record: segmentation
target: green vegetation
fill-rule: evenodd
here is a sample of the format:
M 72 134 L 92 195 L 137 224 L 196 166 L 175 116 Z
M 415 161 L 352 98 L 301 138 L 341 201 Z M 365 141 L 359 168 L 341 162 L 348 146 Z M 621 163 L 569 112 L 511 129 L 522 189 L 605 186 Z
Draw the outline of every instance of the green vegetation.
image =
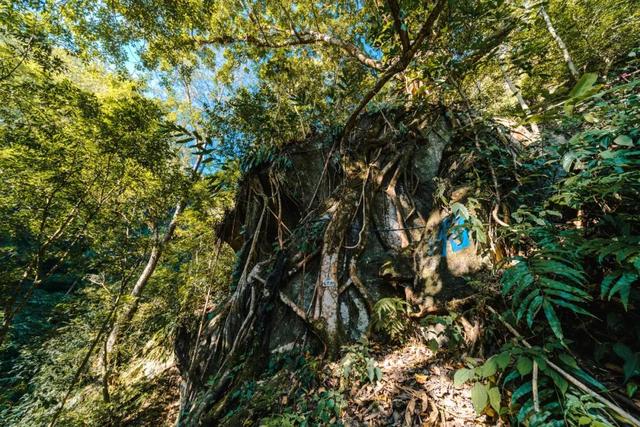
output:
M 373 422 L 410 425 L 432 418 L 440 423 L 438 398 L 390 395 L 376 400 L 371 393 L 392 389 L 404 374 L 420 391 L 433 364 L 454 370 L 442 376 L 467 392 L 479 424 L 610 426 L 633 425 L 640 417 L 640 204 L 640 8 L 635 0 L 480 0 L 248 1 L 14 0 L 0 3 L 0 418 L 3 425 L 231 425 L 310 426 Z M 430 365 L 383 367 L 382 359 L 419 343 L 429 349 Z M 465 235 L 472 243 L 453 247 Z

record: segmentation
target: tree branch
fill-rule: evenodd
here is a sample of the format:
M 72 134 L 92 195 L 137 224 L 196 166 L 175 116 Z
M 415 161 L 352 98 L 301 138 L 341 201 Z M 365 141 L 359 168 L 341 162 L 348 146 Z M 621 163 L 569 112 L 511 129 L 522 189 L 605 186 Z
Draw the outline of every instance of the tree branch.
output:
M 502 43 L 516 26 L 514 21 L 512 21 L 507 23 L 504 27 L 498 30 L 484 41 L 481 47 L 471 54 L 459 64 L 458 68 L 463 69 L 472 66 L 482 59 L 488 54 L 490 53 Z
M 228 45 L 244 43 L 257 47 L 268 48 L 272 49 L 288 47 L 308 45 L 320 43 L 340 48 L 363 65 L 381 72 L 384 68 L 382 63 L 373 59 L 365 54 L 354 44 L 341 39 L 332 35 L 311 30 L 305 30 L 292 34 L 292 38 L 277 42 L 273 42 L 266 39 L 261 39 L 252 35 L 248 35 L 243 37 L 236 37 L 229 35 L 224 35 L 203 39 L 197 39 L 193 41 L 199 46 L 210 45 Z M 274 34 L 270 34 L 270 39 L 277 36 Z
M 310 209 L 315 199 L 317 192 L 326 172 L 329 161 L 337 145 L 342 147 L 343 142 L 347 140 L 356 123 L 360 113 L 377 93 L 381 90 L 388 81 L 399 73 L 405 70 L 415 55 L 420 46 L 431 32 L 438 17 L 446 4 L 446 0 L 438 0 L 424 25 L 419 32 L 415 41 L 407 51 L 390 66 L 386 70 L 370 91 L 368 92 L 348 118 L 340 138 L 336 140 L 332 146 L 324 165 L 319 181 L 307 209 Z
M 410 43 L 409 39 L 408 34 L 403 21 L 400 15 L 400 9 L 398 3 L 394 0 L 387 0 L 387 3 L 391 11 L 391 13 L 394 23 L 394 27 L 400 38 L 402 46 L 404 52 L 408 51 L 410 47 Z
M 429 16 L 427 20 L 420 30 L 413 44 L 391 66 L 387 69 L 369 92 L 364 97 L 350 116 L 346 123 L 341 139 L 341 143 L 345 141 L 355 126 L 358 116 L 375 95 L 383 88 L 386 83 L 398 73 L 404 71 L 414 57 L 421 45 L 430 34 L 438 17 L 444 8 L 446 0 L 438 0 Z

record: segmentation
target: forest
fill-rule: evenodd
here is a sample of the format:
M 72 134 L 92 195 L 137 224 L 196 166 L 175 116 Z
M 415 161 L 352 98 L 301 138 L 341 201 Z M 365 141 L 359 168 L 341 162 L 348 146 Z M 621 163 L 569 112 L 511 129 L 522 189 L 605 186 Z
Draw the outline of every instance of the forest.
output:
M 631 0 L 0 0 L 0 426 L 346 426 L 640 426 L 640 2 Z

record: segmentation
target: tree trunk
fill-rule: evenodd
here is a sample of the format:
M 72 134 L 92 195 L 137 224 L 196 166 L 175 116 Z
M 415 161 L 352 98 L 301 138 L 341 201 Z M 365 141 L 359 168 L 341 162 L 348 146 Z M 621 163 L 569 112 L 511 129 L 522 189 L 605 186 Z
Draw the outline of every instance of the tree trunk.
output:
M 521 91 L 515 84 L 511 79 L 507 73 L 507 69 L 503 62 L 500 62 L 500 66 L 505 82 L 510 90 L 516 98 L 521 108 L 526 115 L 531 115 L 531 110 L 529 106 L 523 97 Z M 539 129 L 536 123 L 531 123 L 530 127 L 533 133 L 537 137 L 539 134 Z
M 575 66 L 571 56 L 563 40 L 557 33 L 549 16 L 544 7 L 540 7 L 540 12 L 546 24 L 548 30 L 552 37 L 555 41 L 561 51 L 565 61 L 574 79 L 579 79 L 579 74 Z
M 124 314 L 114 324 L 109 334 L 106 345 L 105 350 L 107 356 L 112 352 L 121 331 L 132 319 L 138 307 L 139 300 L 149 280 L 154 273 L 161 255 L 169 241 L 170 241 L 177 225 L 178 218 L 184 209 L 184 200 L 177 203 L 170 223 L 166 232 L 162 239 L 154 244 L 144 269 L 138 278 L 130 294 L 133 300 L 126 308 Z
M 171 220 L 165 233 L 161 240 L 154 242 L 152 249 L 144 269 L 138 278 L 130 294 L 132 298 L 132 302 L 127 305 L 123 315 L 116 319 L 109 333 L 104 349 L 103 360 L 105 375 L 105 389 L 108 380 L 109 366 L 110 362 L 109 358 L 116 344 L 121 332 L 133 318 L 137 310 L 139 304 L 139 300 L 149 280 L 155 271 L 160 258 L 166 246 L 172 238 L 177 226 L 178 220 L 186 205 L 186 199 L 180 199 L 176 205 Z M 203 154 L 199 154 L 191 170 L 197 175 L 203 159 Z M 206 147 L 206 143 L 198 143 L 198 148 L 204 150 Z M 108 394 L 108 389 L 104 391 Z

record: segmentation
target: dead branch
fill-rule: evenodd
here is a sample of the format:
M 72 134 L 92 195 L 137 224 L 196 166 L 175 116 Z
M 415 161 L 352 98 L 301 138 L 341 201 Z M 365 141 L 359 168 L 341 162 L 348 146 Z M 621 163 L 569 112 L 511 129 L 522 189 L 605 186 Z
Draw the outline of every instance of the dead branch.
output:
M 540 412 L 539 398 L 538 391 L 538 364 L 534 359 L 533 363 L 532 382 L 532 390 L 534 405 L 534 410 L 536 413 Z

